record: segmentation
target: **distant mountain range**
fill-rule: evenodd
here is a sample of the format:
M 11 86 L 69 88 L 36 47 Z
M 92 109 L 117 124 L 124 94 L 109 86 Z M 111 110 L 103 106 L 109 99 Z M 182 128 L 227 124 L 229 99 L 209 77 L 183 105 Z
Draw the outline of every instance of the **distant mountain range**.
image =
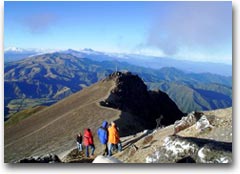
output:
M 27 58 L 17 61 L 5 63 L 4 70 L 4 95 L 4 107 L 10 111 L 5 113 L 5 115 L 22 110 L 31 106 L 42 105 L 49 105 L 66 97 L 104 78 L 116 70 L 125 71 L 130 71 L 140 76 L 147 85 L 149 89 L 159 89 L 167 93 L 183 112 L 188 112 L 194 110 L 207 110 L 227 107 L 232 106 L 232 77 L 206 73 L 190 73 L 171 67 L 167 67 L 159 69 L 155 69 L 137 66 L 133 65 L 129 63 L 111 59 L 106 56 L 98 57 L 97 55 L 94 59 L 92 51 L 96 55 L 98 54 L 92 50 L 83 50 L 84 54 L 71 50 L 40 55 Z
M 174 67 L 183 71 L 186 72 L 204 73 L 207 72 L 227 76 L 232 76 L 232 66 L 227 64 L 218 63 L 204 62 L 200 62 L 185 60 L 180 60 L 172 58 L 166 57 L 160 57 L 143 55 L 135 54 L 115 53 L 111 53 L 96 51 L 90 48 L 86 48 L 84 49 L 76 50 L 70 49 L 66 50 L 58 51 L 60 53 L 71 54 L 77 57 L 82 58 L 87 58 L 96 61 L 114 61 L 125 62 L 134 65 L 149 68 L 155 69 L 159 69 L 165 67 Z M 4 62 L 8 62 L 20 60 L 28 57 L 43 54 L 56 52 L 56 50 L 52 50 L 48 49 L 47 50 L 41 49 L 24 49 L 13 47 L 5 49 L 4 56 Z
M 24 58 L 35 56 L 37 55 L 53 52 L 57 50 L 45 49 L 24 49 L 16 47 L 9 47 L 4 50 L 4 63 L 9 62 L 17 61 L 19 60 L 26 59 Z
M 6 49 L 4 52 L 4 62 L 8 62 L 17 61 L 28 57 L 39 53 L 33 50 L 24 50 L 17 48 L 13 47 L 13 48 Z

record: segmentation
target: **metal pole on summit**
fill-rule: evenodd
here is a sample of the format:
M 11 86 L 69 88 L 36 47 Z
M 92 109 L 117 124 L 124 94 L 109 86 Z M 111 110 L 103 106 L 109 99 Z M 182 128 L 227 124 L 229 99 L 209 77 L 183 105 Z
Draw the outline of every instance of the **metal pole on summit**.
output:
M 157 123 L 156 129 L 158 129 L 160 125 L 162 118 L 163 120 L 163 115 L 160 115 L 160 117 L 156 119 L 156 123 Z

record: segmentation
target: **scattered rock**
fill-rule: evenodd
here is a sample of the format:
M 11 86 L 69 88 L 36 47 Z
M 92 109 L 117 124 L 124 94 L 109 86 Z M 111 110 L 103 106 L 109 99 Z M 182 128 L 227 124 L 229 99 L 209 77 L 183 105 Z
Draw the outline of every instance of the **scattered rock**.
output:
M 160 163 L 158 162 L 161 156 L 160 151 L 155 151 L 154 154 L 151 155 L 146 157 L 146 163 Z M 167 163 L 167 161 L 164 162 Z
M 86 158 L 85 160 L 85 158 L 84 151 L 79 151 L 78 149 L 74 149 L 70 151 L 62 160 L 63 162 L 72 163 L 78 163 L 76 162 L 81 163 L 85 163 L 92 162 L 93 158 L 92 160 Z
M 200 131 L 200 132 L 204 132 L 206 130 L 214 128 L 213 127 L 210 123 L 206 116 L 204 115 L 197 121 L 196 125 L 196 129 Z
M 185 137 L 174 136 L 170 136 L 165 138 L 163 146 L 159 147 L 153 154 L 148 156 L 146 159 L 146 163 L 173 163 L 186 162 L 207 163 L 231 163 L 232 161 L 232 143 L 228 143 L 216 141 L 205 139 Z
M 99 155 L 100 156 L 98 156 L 94 159 L 92 163 L 123 163 L 123 162 L 111 156 L 111 157 Z
M 61 161 L 57 155 L 53 154 L 50 154 L 46 155 L 38 157 L 30 157 L 19 160 L 17 163 L 60 163 Z
M 134 144 L 133 143 L 130 147 L 130 149 L 128 155 L 128 156 L 132 156 L 136 153 L 139 148 Z
M 182 119 L 181 120 L 177 120 L 174 124 L 174 134 L 176 134 L 181 131 L 192 126 L 192 125 L 196 124 L 196 129 L 202 132 L 209 129 L 213 128 L 214 127 L 210 124 L 214 122 L 215 116 L 208 116 L 208 117 L 203 114 L 205 113 L 199 112 L 192 112 L 187 115 L 188 116 L 182 117 Z
M 147 129 L 143 131 L 143 134 L 147 134 L 151 132 L 151 131 Z
M 212 147 L 216 145 L 212 144 L 208 143 L 210 144 L 203 145 L 205 146 L 203 147 L 198 150 L 197 161 L 200 163 L 231 163 L 232 161 L 232 154 L 228 151 L 226 151 L 222 149 L 217 147 Z

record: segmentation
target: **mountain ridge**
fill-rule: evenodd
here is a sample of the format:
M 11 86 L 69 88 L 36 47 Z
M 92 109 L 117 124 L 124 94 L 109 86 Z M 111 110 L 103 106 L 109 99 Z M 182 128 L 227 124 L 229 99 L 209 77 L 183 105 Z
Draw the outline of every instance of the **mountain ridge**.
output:
M 160 57 L 148 55 L 133 54 L 127 53 L 110 53 L 106 52 L 96 51 L 90 48 L 81 49 L 77 50 L 69 49 L 65 50 L 37 49 L 25 49 L 17 48 L 11 49 L 7 50 L 7 48 L 4 53 L 4 58 L 5 56 L 4 62 L 9 62 L 17 60 L 21 60 L 27 57 L 32 56 L 39 54 L 52 53 L 64 53 L 71 54 L 79 58 L 88 58 L 95 61 L 114 61 L 118 60 L 121 62 L 126 62 L 136 66 L 140 66 L 142 67 L 155 69 L 159 69 L 163 67 L 171 67 L 173 66 L 177 68 L 185 71 L 198 73 L 211 72 L 209 73 L 231 76 L 232 74 L 232 65 L 220 63 L 204 62 L 197 62 L 189 60 L 181 60 L 168 57 Z
M 29 103 L 34 104 L 31 106 L 46 104 L 48 105 L 74 93 L 104 78 L 116 70 L 116 65 L 120 71 L 130 71 L 140 75 L 140 76 L 148 86 L 149 89 L 154 90 L 160 89 L 168 94 L 177 104 L 183 112 L 189 112 L 193 110 L 214 109 L 231 106 L 232 90 L 232 78 L 209 74 L 202 74 L 186 73 L 174 68 L 164 68 L 159 70 L 155 70 L 134 66 L 127 63 L 106 61 L 100 62 L 85 58 L 79 58 L 70 54 L 55 53 L 51 53 L 25 59 L 18 62 L 13 62 L 5 64 L 4 71 L 5 71 L 4 78 L 5 107 L 10 107 L 10 113 L 13 113 L 17 111 L 23 99 L 24 101 L 24 105 L 22 109 L 29 107 Z M 210 97 L 206 101 L 199 89 L 203 89 L 207 91 L 217 91 L 216 95 L 223 95 L 227 96 L 220 103 L 214 100 L 215 104 L 208 104 L 215 99 Z M 184 99 L 185 94 L 191 93 L 192 90 L 199 99 L 200 103 L 204 105 L 197 105 L 193 99 L 192 102 L 196 105 L 191 106 L 190 104 L 184 105 L 182 103 L 176 96 L 181 95 L 180 98 Z M 180 85 L 187 90 L 180 93 L 174 89 L 174 85 Z
M 99 102 L 104 101 L 112 94 L 113 94 L 117 86 L 116 80 L 120 78 L 116 78 L 109 80 L 103 80 L 88 87 L 60 101 L 53 105 L 43 109 L 15 124 L 4 128 L 4 155 L 5 162 L 12 162 L 14 161 L 30 155 L 39 155 L 43 153 L 55 153 L 59 154 L 76 146 L 74 140 L 76 134 L 88 127 L 92 129 L 96 145 L 98 144 L 96 133 L 97 129 L 101 124 L 103 120 L 107 120 L 110 122 L 115 120 L 119 127 L 121 127 L 120 134 L 127 135 L 155 126 L 155 119 L 159 117 L 158 112 L 152 116 L 150 112 L 146 112 L 147 116 L 143 118 L 143 115 L 137 115 L 133 110 L 129 103 L 121 103 L 131 109 L 129 110 L 123 110 L 115 108 L 101 106 Z M 168 110 L 169 115 L 164 115 L 164 120 L 170 120 L 171 123 L 180 118 L 182 114 L 176 105 L 170 104 L 171 110 Z M 121 74 L 130 78 L 137 78 L 138 81 L 144 85 L 140 78 L 129 74 Z M 147 118 L 150 122 L 154 120 L 154 122 L 150 124 L 146 124 Z M 163 98 L 164 101 L 171 100 L 170 98 Z M 156 111 L 164 111 L 164 107 L 160 110 L 156 108 Z M 152 110 L 146 105 L 145 111 L 146 109 Z M 138 92 L 133 95 L 142 95 Z M 135 88 L 130 83 L 130 87 Z M 146 85 L 143 90 L 147 90 Z M 128 84 L 124 84 L 125 87 Z M 167 124 L 170 121 L 166 121 Z M 17 142 L 18 146 L 15 145 Z

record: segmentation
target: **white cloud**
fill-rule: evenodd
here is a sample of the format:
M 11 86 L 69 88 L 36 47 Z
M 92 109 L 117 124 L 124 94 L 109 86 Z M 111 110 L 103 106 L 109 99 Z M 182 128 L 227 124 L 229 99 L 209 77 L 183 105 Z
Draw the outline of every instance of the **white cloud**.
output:
M 53 25 L 54 25 L 57 20 L 57 16 L 55 14 L 51 13 L 44 13 L 44 12 L 42 13 L 34 14 L 24 19 L 23 25 L 32 33 L 41 33 L 45 32 Z
M 146 42 L 142 44 L 146 47 L 154 47 L 159 49 L 163 51 L 163 53 L 169 56 L 183 56 L 183 52 L 187 55 L 192 55 L 197 54 L 202 56 L 194 55 L 195 59 L 216 58 L 213 58 L 217 56 L 214 52 L 221 52 L 225 51 L 223 57 L 226 57 L 223 61 L 226 59 L 231 60 L 232 28 L 232 9 L 231 2 L 178 2 L 171 4 L 165 10 L 160 6 L 155 8 L 157 11 L 154 18 L 152 25 L 149 30 L 147 35 Z M 189 52 L 188 54 L 186 51 L 186 47 Z M 228 56 L 224 56 L 226 54 Z

